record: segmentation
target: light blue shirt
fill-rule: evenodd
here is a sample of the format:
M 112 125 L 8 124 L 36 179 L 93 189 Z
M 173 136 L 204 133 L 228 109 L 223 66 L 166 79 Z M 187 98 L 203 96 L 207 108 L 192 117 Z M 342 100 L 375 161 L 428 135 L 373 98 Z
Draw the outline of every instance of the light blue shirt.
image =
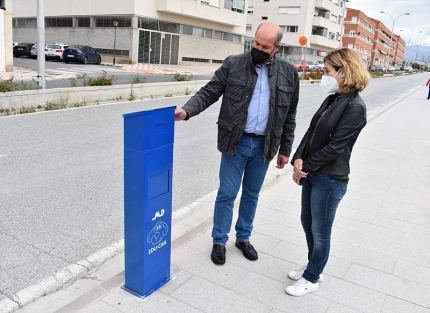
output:
M 248 133 L 252 133 L 260 135 L 265 135 L 267 125 L 269 116 L 270 108 L 270 87 L 269 76 L 270 62 L 263 64 L 263 66 L 256 65 L 255 67 L 258 77 L 251 101 L 248 110 L 248 114 L 245 129 L 244 131 Z

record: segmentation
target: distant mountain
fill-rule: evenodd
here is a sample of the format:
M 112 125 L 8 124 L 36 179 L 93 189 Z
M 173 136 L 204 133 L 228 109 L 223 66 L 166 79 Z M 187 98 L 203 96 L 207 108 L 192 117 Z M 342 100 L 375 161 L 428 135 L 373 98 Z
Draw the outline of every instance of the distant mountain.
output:
M 415 60 L 418 62 L 424 62 L 429 63 L 430 61 L 430 46 L 426 46 L 422 45 L 418 46 L 416 45 L 413 45 L 406 47 L 404 59 L 412 61 L 415 62 Z

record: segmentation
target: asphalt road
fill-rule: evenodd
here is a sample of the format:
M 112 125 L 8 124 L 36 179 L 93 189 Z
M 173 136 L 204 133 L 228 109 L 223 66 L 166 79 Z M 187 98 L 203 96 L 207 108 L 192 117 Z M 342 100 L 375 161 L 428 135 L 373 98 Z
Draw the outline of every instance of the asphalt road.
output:
M 127 102 L 64 110 L 13 116 L 0 118 L 0 287 L 0 300 L 6 295 L 11 296 L 20 290 L 57 271 L 70 263 L 74 263 L 118 240 L 123 238 L 123 121 L 122 114 L 168 106 L 181 106 L 190 97 L 177 97 L 133 102 Z M 173 211 L 178 209 L 216 190 L 218 183 L 218 171 L 220 155 L 216 148 L 216 121 L 220 103 L 218 102 L 196 117 L 186 122 L 175 123 L 174 169 L 173 174 Z M 411 76 L 373 79 L 362 95 L 370 112 L 382 107 L 412 88 L 425 83 L 428 74 L 416 74 Z M 297 118 L 297 131 L 294 147 L 298 144 L 308 125 L 310 119 L 325 97 L 318 83 L 301 86 L 300 100 Z
M 147 74 L 136 72 L 122 71 L 116 66 L 112 66 L 89 64 L 85 65 L 76 63 L 67 64 L 59 60 L 52 60 L 48 62 L 45 62 L 45 67 L 48 72 L 57 74 L 61 77 L 61 74 L 70 74 L 81 75 L 85 74 L 90 77 L 97 77 L 101 75 L 103 71 L 106 71 L 108 78 L 112 76 L 115 78 L 114 85 L 128 84 L 132 83 L 133 79 L 136 77 L 143 79 L 145 83 L 164 82 L 169 82 L 174 81 L 174 75 L 172 74 L 167 75 Z M 22 57 L 20 58 L 14 58 L 14 66 L 29 69 L 36 71 L 38 70 L 38 61 L 30 58 Z M 46 86 L 48 89 L 55 88 L 62 88 L 71 87 L 71 82 L 69 78 L 63 79 L 46 80 Z M 209 80 L 212 75 L 196 75 L 189 77 L 193 80 Z

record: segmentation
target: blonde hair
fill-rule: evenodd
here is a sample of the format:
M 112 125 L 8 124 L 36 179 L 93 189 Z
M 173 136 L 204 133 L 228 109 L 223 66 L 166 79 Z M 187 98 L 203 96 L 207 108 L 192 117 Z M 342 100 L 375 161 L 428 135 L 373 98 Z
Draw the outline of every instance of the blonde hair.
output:
M 345 75 L 344 79 L 343 90 L 345 93 L 356 92 L 360 92 L 364 90 L 369 83 L 370 77 L 365 64 L 358 53 L 351 49 L 347 48 L 341 48 L 331 52 L 324 58 L 324 62 L 331 64 L 337 71 L 341 68 L 343 68 Z

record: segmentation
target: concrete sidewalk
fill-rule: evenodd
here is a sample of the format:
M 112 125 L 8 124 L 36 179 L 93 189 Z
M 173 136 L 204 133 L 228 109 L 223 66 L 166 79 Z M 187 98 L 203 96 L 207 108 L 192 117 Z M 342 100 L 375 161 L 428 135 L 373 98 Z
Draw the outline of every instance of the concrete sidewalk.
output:
M 124 269 L 122 252 L 106 263 L 95 272 L 65 289 L 58 291 L 29 304 L 17 312 L 23 313 L 36 312 L 124 313 L 139 312 L 261 312 L 282 313 L 312 312 L 319 313 L 381 312 L 388 313 L 405 312 L 430 313 L 430 157 L 430 101 L 425 100 L 426 90 L 421 86 L 371 116 L 354 149 L 348 191 L 338 210 L 333 230 L 331 254 L 324 272 L 324 279 L 317 292 L 298 298 L 287 295 L 284 290 L 291 282 L 286 273 L 305 264 L 307 252 L 305 238 L 300 222 L 300 188 L 291 181 L 291 169 L 279 171 L 272 164 L 261 194 L 251 241 L 259 253 L 259 261 L 249 262 L 234 245 L 235 235 L 232 231 L 227 246 L 227 263 L 223 266 L 215 266 L 210 259 L 212 244 L 211 235 L 213 202 L 215 193 L 175 214 L 172 229 L 172 276 L 175 278 L 143 301 L 119 288 L 124 284 Z

